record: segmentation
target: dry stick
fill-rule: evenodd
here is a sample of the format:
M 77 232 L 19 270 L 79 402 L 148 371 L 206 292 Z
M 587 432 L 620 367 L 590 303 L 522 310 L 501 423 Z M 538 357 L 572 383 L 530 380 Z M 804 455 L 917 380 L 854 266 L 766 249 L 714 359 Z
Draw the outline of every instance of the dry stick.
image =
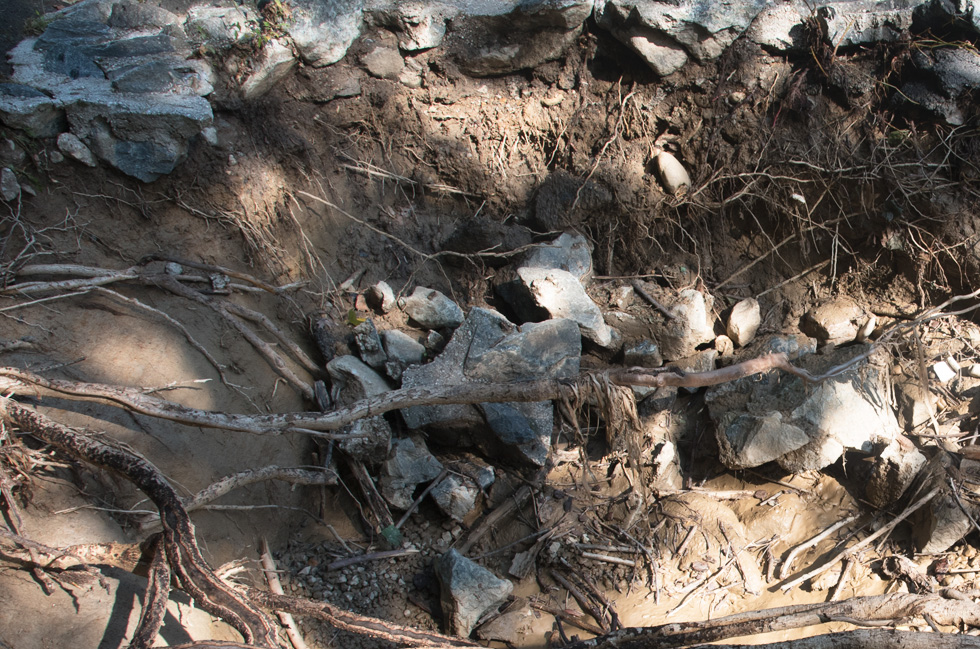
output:
M 360 486 L 376 519 L 376 523 L 379 531 L 394 525 L 394 521 L 387 503 L 378 491 L 373 479 L 362 461 L 348 458 L 348 464 L 350 469 Z
M 607 555 L 588 552 L 582 552 L 583 557 L 605 562 L 617 564 L 631 567 L 635 567 L 636 562 L 632 560 L 624 559 Z
M 597 608 L 594 605 L 590 599 L 566 577 L 557 571 L 549 569 L 548 574 L 571 594 L 581 607 L 593 617 L 602 629 L 604 633 L 608 633 L 610 628 L 605 615 Z
M 837 553 L 821 566 L 804 574 L 781 587 L 783 591 L 787 592 L 794 587 L 813 577 L 822 574 L 834 566 L 838 560 L 852 555 L 859 549 L 868 545 L 878 538 L 890 532 L 907 517 L 928 503 L 940 492 L 941 488 L 937 487 L 931 491 L 918 501 L 906 509 L 894 519 L 874 533 L 852 546 Z
M 301 412 L 260 415 L 242 415 L 188 408 L 132 388 L 45 378 L 28 371 L 10 367 L 0 368 L 0 376 L 14 380 L 0 383 L 0 389 L 16 394 L 34 394 L 34 386 L 84 400 L 106 400 L 139 413 L 190 425 L 263 434 L 301 431 L 313 434 L 339 429 L 360 419 L 416 405 L 431 405 L 542 401 L 558 399 L 574 387 L 573 381 L 548 379 L 508 383 L 468 383 L 460 385 L 404 388 L 359 401 L 329 413 Z M 682 374 L 667 372 L 652 375 L 644 368 L 614 370 L 604 374 L 616 385 L 672 386 L 696 388 L 720 384 L 776 369 L 780 369 L 810 382 L 819 382 L 842 372 L 868 356 L 864 353 L 818 377 L 793 366 L 786 355 L 780 353 L 767 355 L 709 372 Z M 578 381 L 587 381 L 591 375 L 585 374 Z
M 859 515 L 854 515 L 837 522 L 808 540 L 792 549 L 787 555 L 785 560 L 780 568 L 779 577 L 781 579 L 786 578 L 797 555 L 803 551 L 817 545 L 839 529 L 851 523 L 859 518 Z
M 305 485 L 336 485 L 338 477 L 334 472 L 326 470 L 311 470 L 283 467 L 273 465 L 257 469 L 247 470 L 227 476 L 206 487 L 184 502 L 185 511 L 189 513 L 202 508 L 224 495 L 235 489 L 266 480 L 280 480 L 294 484 Z M 159 526 L 160 522 L 158 517 L 154 515 L 143 520 L 138 525 L 142 533 Z
M 153 254 L 145 257 L 139 261 L 141 266 L 153 261 L 161 261 L 170 262 L 211 273 L 217 273 L 238 279 L 246 282 L 269 293 L 278 294 L 282 293 L 286 287 L 279 287 L 271 285 L 251 275 L 221 266 L 192 261 L 172 256 L 160 254 Z
M 533 608 L 540 610 L 581 629 L 589 632 L 601 637 L 606 631 L 584 620 L 584 616 L 576 616 L 563 609 L 545 604 L 541 602 L 532 601 L 530 604 Z
M 272 348 L 269 344 L 262 339 L 239 319 L 225 303 L 208 297 L 193 289 L 183 285 L 172 277 L 165 275 L 158 275 L 149 279 L 159 287 L 208 307 L 217 313 L 234 328 L 269 362 L 273 369 L 303 395 L 309 401 L 315 401 L 315 396 L 313 390 L 309 383 L 302 380 L 290 369 L 286 365 L 282 358 Z
M 153 544 L 153 557 L 149 570 L 147 586 L 145 591 L 143 608 L 138 625 L 134 633 L 128 649 L 148 649 L 152 647 L 164 620 L 169 599 L 171 575 L 170 567 L 167 561 L 166 548 L 161 536 L 157 536 Z
M 631 283 L 632 286 L 637 293 L 641 297 L 654 307 L 668 319 L 676 319 L 676 316 L 672 313 L 663 305 L 649 294 L 643 287 L 638 279 L 634 279 Z
M 419 553 L 419 550 L 414 548 L 403 548 L 384 551 L 379 551 L 336 560 L 330 563 L 326 567 L 327 572 L 340 569 L 349 566 L 367 562 L 399 557 Z
M 980 638 L 963 634 L 935 633 L 926 633 L 893 629 L 859 629 L 848 631 L 770 643 L 747 645 L 714 645 L 698 647 L 697 649 L 980 649 Z
M 940 624 L 976 626 L 980 621 L 980 607 L 975 602 L 943 598 L 940 594 L 917 595 L 905 593 L 851 598 L 844 601 L 790 606 L 736 614 L 712 620 L 665 624 L 660 626 L 631 628 L 575 643 L 563 649 L 672 649 L 732 638 L 776 631 L 783 631 L 822 624 L 835 620 L 853 623 L 865 623 L 869 621 L 905 619 L 925 615 L 933 616 Z
M 471 528 L 464 541 L 458 545 L 458 551 L 462 554 L 467 554 L 472 547 L 497 524 L 516 510 L 523 506 L 532 495 L 532 489 L 526 485 L 519 488 L 513 495 L 492 511 L 477 525 Z
M 277 567 L 272 557 L 267 540 L 263 537 L 260 542 L 260 551 L 262 568 L 268 583 L 269 590 L 276 595 L 281 595 L 285 594 L 279 579 Z M 307 649 L 307 646 L 295 621 L 290 613 L 281 611 L 277 614 L 294 649 Z
M 231 313 L 250 320 L 261 325 L 278 340 L 281 345 L 308 371 L 315 376 L 323 373 L 320 366 L 316 363 L 276 325 L 264 314 L 232 302 L 226 302 L 224 305 Z
M 248 598 L 264 607 L 288 612 L 294 615 L 313 617 L 326 622 L 337 629 L 376 638 L 387 642 L 414 647 L 479 647 L 476 643 L 463 639 L 417 629 L 347 611 L 326 602 L 275 594 L 252 588 L 246 588 L 245 593 Z

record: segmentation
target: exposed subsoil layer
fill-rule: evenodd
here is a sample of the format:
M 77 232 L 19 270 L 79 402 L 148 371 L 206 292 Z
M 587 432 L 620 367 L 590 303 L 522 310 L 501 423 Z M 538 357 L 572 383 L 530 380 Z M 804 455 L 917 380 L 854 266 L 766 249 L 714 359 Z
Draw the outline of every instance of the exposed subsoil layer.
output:
M 421 89 L 369 77 L 358 65 L 357 43 L 344 61 L 324 69 L 302 68 L 258 102 L 216 113 L 219 146 L 199 144 L 174 174 L 146 186 L 107 170 L 47 161 L 54 144 L 6 134 L 31 153 L 26 166 L 39 195 L 2 208 L 3 266 L 7 283 L 25 263 L 68 263 L 119 269 L 156 253 L 245 271 L 273 283 L 303 282 L 288 298 L 250 293 L 232 298 L 271 317 L 312 356 L 351 353 L 349 317 L 357 294 L 381 279 L 404 293 L 419 285 L 440 289 L 463 305 L 506 309 L 491 289 L 503 253 L 570 228 L 592 241 L 597 278 L 589 292 L 601 307 L 636 316 L 621 333 L 629 340 L 648 336 L 652 307 L 617 290 L 639 277 L 656 293 L 694 287 L 714 294 L 719 317 L 740 298 L 758 297 L 764 317 L 760 333 L 797 333 L 804 310 L 824 297 L 849 294 L 886 327 L 977 283 L 976 132 L 892 113 L 889 105 L 909 43 L 786 59 L 739 41 L 717 62 L 656 80 L 634 56 L 599 32 L 586 32 L 565 58 L 517 75 L 480 79 L 465 76 L 435 50 L 414 57 L 424 73 Z M 256 558 L 259 539 L 266 536 L 284 566 L 287 592 L 321 598 L 363 613 L 431 629 L 443 628 L 430 563 L 435 555 L 464 540 L 480 515 L 504 503 L 527 481 L 535 493 L 507 522 L 472 545 L 470 556 L 503 575 L 517 554 L 535 547 L 534 567 L 514 592 L 535 605 L 512 642 L 543 647 L 555 636 L 553 610 L 577 617 L 578 607 L 548 574 L 566 570 L 601 590 L 626 626 L 708 618 L 744 610 L 826 600 L 835 581 L 782 593 L 769 565 L 796 544 L 850 514 L 868 511 L 859 501 L 862 457 L 853 457 L 820 474 L 789 476 L 768 469 L 734 474 L 720 466 L 701 397 L 686 395 L 655 416 L 677 441 L 686 488 L 744 491 L 722 509 L 708 496 L 631 501 L 621 458 L 604 455 L 601 440 L 593 438 L 585 460 L 577 451 L 581 438 L 560 436 L 556 466 L 543 477 L 504 465 L 481 510 L 460 524 L 425 505 L 411 516 L 403 532 L 410 555 L 328 571 L 331 560 L 384 547 L 362 518 L 360 494 L 348 473 L 343 486 L 323 488 L 259 484 L 230 494 L 220 503 L 260 508 L 194 513 L 201 546 L 212 563 Z M 131 386 L 170 386 L 167 398 L 195 407 L 236 412 L 283 412 L 312 408 L 235 333 L 208 311 L 149 286 L 119 291 L 173 316 L 224 366 L 227 379 L 167 323 L 111 295 L 93 293 L 20 308 L 0 321 L 4 340 L 31 337 L 32 349 L 4 355 L 3 364 L 52 371 L 69 378 Z M 184 427 L 94 404 L 83 406 L 46 397 L 41 406 L 66 423 L 104 431 L 149 457 L 187 494 L 232 472 L 270 464 L 312 465 L 322 461 L 323 447 L 298 436 L 261 437 Z M 23 536 L 57 547 L 87 542 L 138 541 L 129 508 L 140 508 L 138 494 L 123 483 L 41 449 L 52 464 L 35 464 L 19 481 Z M 123 637 L 139 608 L 73 608 L 65 592 L 46 595 L 25 571 L 6 566 L 0 577 L 0 644 L 17 647 L 64 643 L 87 647 Z M 726 517 L 767 582 L 756 592 L 747 592 L 745 574 L 728 569 L 702 590 L 685 590 L 728 564 L 730 539 L 710 527 Z M 883 549 L 858 558 L 838 597 L 884 592 L 877 557 L 911 547 L 901 532 Z M 921 363 L 951 353 L 972 360 L 977 346 L 965 323 L 927 332 Z M 680 197 L 665 194 L 650 164 L 656 149 L 671 151 L 692 174 L 692 188 Z M 618 554 L 634 566 L 583 557 L 589 546 L 622 546 L 624 529 L 652 535 L 640 542 L 658 555 Z M 355 646 L 359 638 L 305 622 L 310 646 Z M 954 567 L 980 569 L 975 548 L 961 543 L 947 557 Z M 185 642 L 186 601 L 164 628 L 167 642 Z M 966 398 L 949 411 L 965 435 L 977 426 Z M 800 570 L 828 552 L 843 532 L 796 559 Z M 375 323 L 422 334 L 396 310 Z M 916 357 L 916 345 L 902 342 L 892 350 L 898 366 Z M 603 367 L 620 360 L 589 349 L 583 367 Z M 337 98 L 329 91 L 353 78 L 361 87 L 357 96 Z M 945 582 L 969 588 L 977 574 L 965 570 Z M 234 639 L 236 634 L 216 623 L 204 635 Z M 41 609 L 52 613 L 43 627 L 25 620 Z M 75 591 L 102 597 L 99 583 L 87 582 Z M 365 35 L 384 44 L 390 34 Z M 846 84 L 856 74 L 870 82 Z M 457 450 L 433 447 L 441 457 Z

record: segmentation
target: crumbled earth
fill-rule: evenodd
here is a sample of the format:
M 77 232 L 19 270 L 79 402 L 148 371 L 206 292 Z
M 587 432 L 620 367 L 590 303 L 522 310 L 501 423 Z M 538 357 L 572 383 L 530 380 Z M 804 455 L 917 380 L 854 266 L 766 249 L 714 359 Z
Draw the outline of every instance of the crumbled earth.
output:
M 869 339 L 978 283 L 977 133 L 925 118 L 913 121 L 893 110 L 889 93 L 902 74 L 889 63 L 910 55 L 908 42 L 835 53 L 830 75 L 813 59 L 777 55 L 739 41 L 715 64 L 694 65 L 661 80 L 601 30 L 586 30 L 565 57 L 519 74 L 469 78 L 435 49 L 411 57 L 423 76 L 419 89 L 365 73 L 361 56 L 393 39 L 382 30 L 362 37 L 342 62 L 326 68 L 301 67 L 262 99 L 216 113 L 217 147 L 198 142 L 175 173 L 146 185 L 107 169 L 53 161 L 54 142 L 1 132 L 27 154 L 21 170 L 35 193 L 0 205 L 0 269 L 8 286 L 26 264 L 56 263 L 124 269 L 153 253 L 220 266 L 295 288 L 284 296 L 248 292 L 233 299 L 269 316 L 319 363 L 355 351 L 351 327 L 370 315 L 378 328 L 426 334 L 400 310 L 372 312 L 362 296 L 382 279 L 401 297 L 420 285 L 438 289 L 463 306 L 509 310 L 492 287 L 505 253 L 562 230 L 577 230 L 592 242 L 595 270 L 589 294 L 627 341 L 646 337 L 658 311 L 630 287 L 637 278 L 657 297 L 694 287 L 715 296 L 713 315 L 720 335 L 728 308 L 752 296 L 762 307 L 758 336 L 799 334 L 805 312 L 822 300 L 845 296 L 877 320 Z M 201 546 L 214 566 L 243 559 L 252 582 L 263 582 L 255 563 L 261 537 L 269 539 L 287 591 L 421 629 L 445 630 L 431 560 L 453 546 L 517 585 L 509 611 L 531 607 L 513 637 L 493 640 L 540 648 L 557 642 L 556 611 L 567 635 L 589 635 L 574 622 L 596 625 L 553 577 L 556 572 L 597 587 L 627 626 L 712 618 L 730 613 L 904 588 L 881 571 L 883 555 L 909 554 L 942 585 L 974 589 L 980 570 L 975 533 L 940 555 L 914 556 L 907 528 L 858 557 L 839 587 L 834 577 L 783 593 L 779 565 L 791 548 L 849 515 L 871 512 L 863 503 L 870 454 L 852 452 L 824 471 L 790 475 L 771 465 L 734 472 L 721 465 L 702 393 L 640 405 L 648 430 L 641 474 L 650 484 L 634 485 L 627 452 L 610 447 L 596 419 L 557 431 L 552 465 L 541 471 L 499 463 L 497 481 L 463 522 L 452 521 L 426 500 L 407 518 L 395 547 L 406 553 L 331 569 L 330 563 L 393 548 L 377 531 L 353 476 L 342 468 L 340 486 L 302 488 L 267 482 L 234 492 L 218 503 L 244 508 L 194 513 Z M 166 389 L 165 397 L 191 407 L 253 413 L 313 409 L 239 335 L 207 311 L 149 286 L 127 286 L 118 292 L 177 318 L 223 368 L 224 377 L 168 322 L 113 295 L 89 294 L 29 305 L 3 315 L 0 338 L 30 341 L 27 349 L 5 352 L 2 364 L 55 372 L 77 380 Z M 268 465 L 321 466 L 327 450 L 304 437 L 222 433 L 184 427 L 96 403 L 80 405 L 45 397 L 40 405 L 63 422 L 107 432 L 147 456 L 188 495 L 233 472 Z M 13 470 L 24 536 L 49 545 L 141 541 L 132 509 L 146 509 L 134 489 L 25 440 L 44 459 Z M 980 357 L 980 331 L 968 314 L 921 323 L 914 332 L 888 342 L 892 377 L 927 382 L 939 399 L 936 418 L 905 432 L 931 455 L 975 443 L 978 380 L 968 370 Z M 0 647 L 43 646 L 74 638 L 78 646 L 97 646 L 131 632 L 138 612 L 73 610 L 66 592 L 105 593 L 97 583 L 57 592 L 55 607 L 23 568 L 4 562 L 0 583 Z M 237 636 L 202 614 L 192 628 L 182 600 L 168 619 L 167 643 Z M 652 163 L 657 148 L 668 149 L 690 173 L 691 187 L 675 196 L 663 191 Z M 307 641 L 314 647 L 378 646 L 358 636 L 303 620 Z M 675 483 L 656 482 L 653 446 L 671 440 L 680 459 Z M 524 484 L 534 486 L 531 498 L 477 539 L 483 515 L 507 504 Z M 791 576 L 805 570 L 858 527 L 856 522 L 797 558 Z M 619 365 L 619 354 L 586 345 L 583 370 Z M 952 355 L 963 368 L 953 383 L 940 384 L 928 368 Z M 875 82 L 859 92 L 842 88 L 841 75 L 857 69 Z M 28 609 L 59 615 L 58 624 L 24 626 Z M 526 551 L 530 566 L 519 572 L 513 560 Z M 334 93 L 353 78 L 360 92 Z M 438 458 L 458 449 L 431 444 Z M 115 574 L 131 594 L 139 589 Z

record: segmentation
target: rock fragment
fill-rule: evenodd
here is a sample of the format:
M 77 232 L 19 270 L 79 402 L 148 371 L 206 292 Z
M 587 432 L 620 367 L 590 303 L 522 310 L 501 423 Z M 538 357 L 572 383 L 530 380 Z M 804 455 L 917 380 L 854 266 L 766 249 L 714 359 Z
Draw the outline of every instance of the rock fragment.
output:
M 901 427 L 906 431 L 910 431 L 915 428 L 930 421 L 937 411 L 937 400 L 930 390 L 924 389 L 920 382 L 915 380 L 907 380 L 895 383 L 894 387 L 898 411 L 898 420 Z
M 442 293 L 434 289 L 417 286 L 412 295 L 399 301 L 399 304 L 409 317 L 423 327 L 430 329 L 455 328 L 463 322 L 464 316 L 462 309 Z
M 837 345 L 854 341 L 867 319 L 867 315 L 862 307 L 853 300 L 846 297 L 840 297 L 831 300 L 825 301 L 807 312 L 801 321 L 800 328 L 804 333 L 817 339 L 823 344 Z
M 926 463 L 926 458 L 905 436 L 899 436 L 882 451 L 875 460 L 871 475 L 866 486 L 866 500 L 875 507 L 880 509 L 890 506 L 898 501 L 915 478 L 919 471 Z
M 429 451 L 423 440 L 419 437 L 392 440 L 391 450 L 382 467 L 380 480 L 381 492 L 390 505 L 402 510 L 407 510 L 414 500 L 414 493 L 418 485 L 433 480 L 442 472 L 443 466 Z
M 355 341 L 360 352 L 361 359 L 370 366 L 375 369 L 380 368 L 385 364 L 388 358 L 384 348 L 383 349 L 381 338 L 372 319 L 368 319 L 353 329 Z
M 4 167 L 0 172 L 0 198 L 7 202 L 13 202 L 21 195 L 21 187 L 17 179 L 16 175 L 11 169 Z
M 563 233 L 552 242 L 536 245 L 523 256 L 520 266 L 535 268 L 557 268 L 568 272 L 574 276 L 584 285 L 588 285 L 591 279 L 593 270 L 593 264 L 591 252 L 591 245 L 586 238 L 578 234 Z
M 57 139 L 57 144 L 59 151 L 68 156 L 89 167 L 97 167 L 97 160 L 91 151 L 78 137 L 71 133 L 61 133 Z
M 420 365 L 423 361 L 426 350 L 424 346 L 406 333 L 398 330 L 387 330 L 382 333 L 382 344 L 388 360 L 385 364 L 385 369 L 387 373 L 393 380 L 400 381 L 404 370 L 413 365 Z
M 727 335 L 738 347 L 743 347 L 752 341 L 761 323 L 761 314 L 759 302 L 753 298 L 748 298 L 737 303 L 732 309 L 727 326 Z
M 461 637 L 468 637 L 478 621 L 483 615 L 502 602 L 513 590 L 513 585 L 510 581 L 499 578 L 485 568 L 466 558 L 455 549 L 451 549 L 435 561 L 436 574 L 441 588 L 441 603 L 444 617 L 451 632 Z
M 713 325 L 713 320 L 710 316 L 712 299 L 693 289 L 687 289 L 680 292 L 677 302 L 670 310 L 673 315 L 663 326 L 657 337 L 661 345 L 661 351 L 665 360 L 676 360 L 692 356 L 700 345 L 713 341 L 715 337 Z
M 361 62 L 370 75 L 377 78 L 391 80 L 397 80 L 405 68 L 404 60 L 400 54 L 396 49 L 382 46 L 377 46 L 361 57 Z
M 480 491 L 475 483 L 468 478 L 449 474 L 429 493 L 442 512 L 457 522 L 462 522 L 475 508 Z
M 365 294 L 368 305 L 384 314 L 388 313 L 392 309 L 396 306 L 396 300 L 395 295 L 391 287 L 387 282 L 382 281 L 370 287 Z

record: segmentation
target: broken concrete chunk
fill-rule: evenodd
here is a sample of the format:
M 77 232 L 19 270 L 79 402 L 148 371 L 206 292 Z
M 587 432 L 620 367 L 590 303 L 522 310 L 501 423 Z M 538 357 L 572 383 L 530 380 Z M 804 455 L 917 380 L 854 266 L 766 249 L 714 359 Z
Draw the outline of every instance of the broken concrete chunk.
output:
M 462 309 L 454 302 L 439 291 L 430 288 L 416 287 L 412 295 L 399 301 L 400 306 L 410 318 L 423 327 L 430 329 L 455 328 L 463 322 L 464 316 Z
M 418 485 L 433 480 L 442 472 L 443 465 L 430 453 L 422 438 L 405 438 L 392 441 L 391 450 L 382 467 L 380 482 L 382 496 L 394 507 L 404 510 L 408 509 L 414 500 L 414 493 Z
M 457 522 L 462 522 L 475 508 L 480 492 L 475 483 L 468 478 L 450 474 L 431 490 L 430 495 L 443 512 Z
M 510 581 L 498 578 L 488 570 L 461 555 L 457 550 L 452 549 L 435 561 L 436 574 L 441 588 L 441 602 L 444 618 L 450 631 L 461 637 L 468 637 L 479 619 L 486 613 L 504 601 L 513 592 L 513 585 Z
M 864 309 L 853 300 L 846 297 L 840 297 L 822 303 L 805 314 L 799 328 L 808 335 L 817 338 L 821 344 L 828 344 L 838 345 L 854 341 L 868 317 Z
M 760 304 L 753 298 L 749 298 L 739 302 L 734 306 L 730 315 L 727 327 L 727 335 L 737 346 L 743 347 L 753 340 L 761 322 Z
M 875 460 L 871 475 L 866 486 L 866 498 L 875 508 L 885 508 L 897 502 L 922 468 L 926 463 L 926 457 L 906 438 L 901 436 L 889 444 Z

